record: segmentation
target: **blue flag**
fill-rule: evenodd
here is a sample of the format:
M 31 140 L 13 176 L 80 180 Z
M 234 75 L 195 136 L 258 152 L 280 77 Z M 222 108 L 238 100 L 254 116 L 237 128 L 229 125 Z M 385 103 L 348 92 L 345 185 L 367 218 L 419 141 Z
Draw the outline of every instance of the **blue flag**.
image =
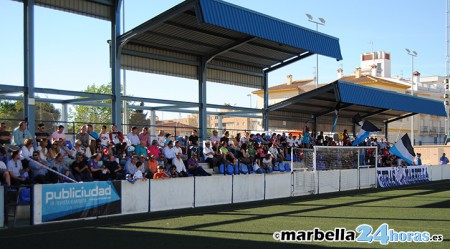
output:
M 356 146 L 364 141 L 371 133 L 380 131 L 381 129 L 378 128 L 370 122 L 366 120 L 364 121 L 359 122 L 362 123 L 361 128 L 359 132 L 356 136 L 356 138 L 354 142 L 351 144 L 354 146 Z
M 407 162 L 408 164 L 412 165 L 415 157 L 416 155 L 410 139 L 408 135 L 409 134 L 406 134 L 399 140 L 389 149 L 390 153 L 391 153 L 401 158 Z
M 334 114 L 333 121 L 332 132 L 334 133 L 336 129 L 338 117 L 339 117 L 339 112 L 336 108 L 335 112 L 335 116 Z

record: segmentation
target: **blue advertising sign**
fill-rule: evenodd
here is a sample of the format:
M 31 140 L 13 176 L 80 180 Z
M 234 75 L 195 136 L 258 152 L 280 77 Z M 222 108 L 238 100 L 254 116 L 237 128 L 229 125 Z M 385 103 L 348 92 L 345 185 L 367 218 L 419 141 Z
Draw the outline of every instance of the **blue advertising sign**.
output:
M 102 215 L 117 214 L 121 212 L 121 181 L 115 182 L 97 182 L 77 183 L 55 184 L 46 184 L 42 186 L 42 222 L 81 218 L 98 216 Z
M 377 173 L 378 185 L 383 188 L 386 187 L 390 187 L 402 185 L 408 185 L 426 182 L 430 181 L 429 180 L 428 166 L 411 166 L 403 167 L 399 166 L 397 167 L 385 167 L 377 169 Z

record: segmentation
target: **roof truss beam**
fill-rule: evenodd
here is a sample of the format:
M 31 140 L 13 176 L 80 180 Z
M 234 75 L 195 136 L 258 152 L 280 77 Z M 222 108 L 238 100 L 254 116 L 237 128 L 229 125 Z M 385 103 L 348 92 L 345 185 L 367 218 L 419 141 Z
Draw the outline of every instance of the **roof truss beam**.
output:
M 206 106 L 207 108 L 224 109 L 231 110 L 240 111 L 248 113 L 261 113 L 262 111 L 262 109 L 251 108 L 241 107 L 233 106 L 223 105 L 207 104 Z
M 387 120 L 386 122 L 385 120 L 385 123 L 389 123 L 394 122 L 398 120 L 402 120 L 401 119 L 409 117 L 418 114 L 416 113 L 408 113 L 406 114 L 405 114 L 395 118 Z
M 206 30 L 178 23 L 171 21 L 166 21 L 165 24 L 176 27 L 184 29 L 201 33 L 208 35 L 209 35 L 226 39 L 232 40 L 236 40 L 238 38 L 220 33 Z M 269 46 L 257 43 L 258 42 L 248 42 L 249 45 L 255 46 L 272 50 L 288 54 L 290 54 L 293 56 L 297 55 L 298 53 L 284 49 Z
M 330 84 L 331 85 L 321 87 L 312 91 L 310 91 L 292 98 L 268 107 L 267 111 L 270 112 L 290 105 L 298 102 L 312 98 L 316 96 L 334 89 L 334 85 Z
M 361 118 L 368 118 L 382 113 L 389 110 L 390 109 L 380 109 L 380 110 L 369 113 L 365 115 L 361 116 Z
M 334 108 L 331 108 L 325 111 L 315 114 L 314 115 L 315 117 L 319 117 L 330 113 L 335 111 L 336 109 L 336 107 L 332 107 Z M 341 103 L 339 106 L 339 110 L 344 109 L 348 107 L 353 106 L 353 104 L 345 104 Z
M 171 18 L 192 8 L 196 6 L 194 1 L 184 1 L 186 2 L 180 4 L 176 10 L 169 12 L 164 12 L 156 17 L 123 34 L 120 36 L 118 38 L 119 47 L 123 47 L 127 42 L 127 41 L 135 36 L 140 34 L 144 32 L 150 28 L 153 27 L 159 26 L 163 24 Z
M 205 56 L 206 60 L 206 63 L 208 63 L 214 59 L 214 58 L 223 54 L 238 47 L 251 41 L 256 39 L 256 37 L 250 36 L 243 39 L 233 42 L 228 45 L 217 50 L 210 54 Z
M 301 54 L 283 61 L 284 62 L 282 62 L 275 64 L 264 70 L 265 72 L 269 73 L 280 68 L 288 65 L 303 59 L 308 57 L 314 54 L 315 53 L 310 52 L 306 52 Z
M 126 96 L 122 96 L 122 99 L 126 101 L 134 101 L 139 102 L 150 103 L 165 104 L 172 105 L 180 107 L 180 106 L 185 107 L 199 107 L 199 103 L 191 102 L 178 101 L 168 100 L 159 99 L 147 98 L 138 97 Z
M 93 93 L 83 92 L 67 90 L 61 90 L 45 88 L 35 88 L 35 92 L 38 93 L 48 94 L 63 95 L 71 96 L 86 97 L 93 98 L 99 100 L 112 99 L 112 95 L 107 94 L 103 94 Z
M 87 98 L 78 98 L 67 100 L 63 100 L 63 103 L 66 104 L 77 104 L 85 102 L 87 102 L 91 103 L 96 101 L 111 100 L 111 97 L 102 99 L 89 97 Z M 109 105 L 111 105 L 110 103 Z

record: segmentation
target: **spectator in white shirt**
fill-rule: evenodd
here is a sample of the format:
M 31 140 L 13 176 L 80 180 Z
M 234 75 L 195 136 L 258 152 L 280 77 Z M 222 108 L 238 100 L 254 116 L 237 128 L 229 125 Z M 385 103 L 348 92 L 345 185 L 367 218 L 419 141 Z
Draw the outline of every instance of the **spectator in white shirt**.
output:
M 188 176 L 186 168 L 184 163 L 182 159 L 182 155 L 183 154 L 179 153 L 175 156 L 177 157 L 172 160 L 172 165 L 176 166 L 177 170 L 177 171 L 179 174 L 179 175 L 184 177 Z
M 4 162 L 2 161 L 0 161 L 0 184 L 1 184 L 3 180 L 5 182 L 7 187 L 10 187 L 11 185 L 11 180 L 9 172 Z
M 23 145 L 21 149 L 20 158 L 21 160 L 26 159 L 32 158 L 34 150 L 33 144 L 34 146 L 34 144 L 32 139 L 25 139 L 24 142 L 24 147 Z
M 132 127 L 131 133 L 130 131 L 127 135 L 127 139 L 128 139 L 130 143 L 129 145 L 136 146 L 139 144 L 140 144 L 139 136 L 138 135 L 138 131 L 137 127 Z
M 168 161 L 169 164 L 171 164 L 173 159 L 177 157 L 176 156 L 175 149 L 173 145 L 173 141 L 169 141 L 166 147 L 164 147 L 163 152 L 165 156 Z

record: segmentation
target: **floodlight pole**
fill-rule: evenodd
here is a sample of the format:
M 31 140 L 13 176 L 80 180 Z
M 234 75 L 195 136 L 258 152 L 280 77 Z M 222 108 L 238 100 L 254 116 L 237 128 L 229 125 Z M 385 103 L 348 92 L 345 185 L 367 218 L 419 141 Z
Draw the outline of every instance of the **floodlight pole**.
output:
M 414 61 L 414 57 L 418 56 L 417 55 L 417 52 L 409 50 L 410 49 L 405 49 L 407 53 L 407 54 L 411 56 L 412 67 L 411 80 L 411 96 L 414 96 Z M 411 116 L 411 140 L 413 147 L 415 143 L 414 140 L 414 118 L 415 117 Z
M 319 21 L 321 22 L 315 21 L 314 21 L 312 16 L 310 14 L 306 14 L 307 18 L 308 16 L 308 21 L 316 24 L 316 30 L 318 33 L 318 25 L 325 25 L 325 20 L 323 18 L 319 18 Z M 316 88 L 318 88 L 319 80 L 319 70 L 318 55 L 316 52 L 316 80 L 315 84 Z

